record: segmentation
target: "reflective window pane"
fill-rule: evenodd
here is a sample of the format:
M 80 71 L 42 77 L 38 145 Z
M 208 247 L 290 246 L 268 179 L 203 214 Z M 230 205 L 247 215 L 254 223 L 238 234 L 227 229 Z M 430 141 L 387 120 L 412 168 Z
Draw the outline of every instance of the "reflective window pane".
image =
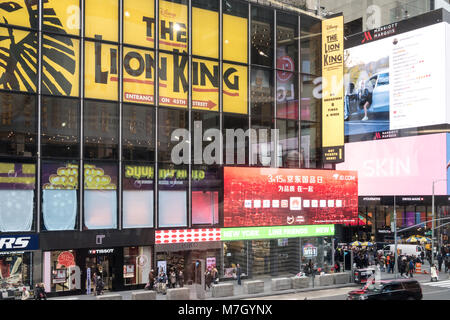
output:
M 32 230 L 34 211 L 36 164 L 14 163 L 0 163 L 0 232 L 24 232 Z
M 124 13 L 123 17 L 124 21 L 124 43 L 129 44 L 153 48 L 155 36 L 154 35 L 155 28 L 154 1 L 130 0 L 124 0 L 123 4 L 124 8 Z
M 85 96 L 88 98 L 104 99 L 118 101 L 118 64 L 119 54 L 118 47 L 103 43 L 86 41 L 85 44 L 85 65 L 84 69 L 85 75 Z
M 76 158 L 79 156 L 79 100 L 72 99 L 58 98 L 43 96 L 42 101 L 41 128 L 42 132 L 41 140 L 42 146 L 42 155 L 45 157 L 53 157 Z
M 23 156 L 30 157 L 35 155 L 37 146 L 37 142 L 36 133 L 37 129 L 36 122 L 36 100 L 35 96 L 0 92 L 0 154 L 4 155 Z
M 85 4 L 85 37 L 91 38 L 95 38 L 98 40 L 105 40 L 117 42 L 118 41 L 119 21 L 119 0 L 88 0 Z
M 265 69 L 259 68 L 251 68 L 251 111 L 252 117 L 261 117 L 265 119 L 272 119 L 274 114 L 274 94 L 273 75 L 273 71 Z
M 277 71 L 277 91 L 276 95 L 277 105 L 277 118 L 297 120 L 299 119 L 298 80 L 298 75 L 294 73 L 291 73 L 283 71 Z
M 187 53 L 188 51 L 188 0 L 159 0 L 160 19 L 159 38 L 159 48 L 162 50 Z
M 42 22 L 44 31 L 48 32 L 64 34 L 79 35 L 80 33 L 80 0 L 47 0 L 43 2 L 43 20 Z
M 154 108 L 128 104 L 123 104 L 123 158 L 127 160 L 142 160 L 153 161 L 155 154 L 155 110 Z
M 45 34 L 43 37 L 43 50 L 42 73 L 42 92 L 46 94 L 68 96 L 79 96 L 79 40 L 66 37 Z
M 192 51 L 193 55 L 215 58 L 219 58 L 219 25 L 218 2 L 217 0 L 213 1 L 193 1 L 192 14 Z
M 223 59 L 225 60 L 244 63 L 248 63 L 248 4 L 244 2 L 232 0 L 223 0 Z
M 298 70 L 298 16 L 286 14 L 281 12 L 277 12 L 277 53 L 276 51 L 277 62 L 276 69 L 288 72 L 293 72 Z
M 159 227 L 183 227 L 187 226 L 187 208 L 188 200 L 187 202 L 188 176 L 188 168 L 185 166 L 161 165 L 158 173 L 159 181 L 158 188 L 159 186 L 159 210 L 158 215 Z
M 101 229 L 113 229 L 117 227 L 117 177 L 118 173 L 117 169 L 117 165 L 113 164 L 99 163 L 86 163 L 84 166 L 84 222 L 85 228 L 90 230 Z
M 77 224 L 78 202 L 78 179 L 79 167 L 78 163 L 74 162 L 60 163 L 62 162 L 44 162 L 42 165 L 42 205 L 43 229 L 49 231 L 59 231 L 74 230 Z
M 119 119 L 118 104 L 113 103 L 90 101 L 86 101 L 84 108 L 84 154 L 85 158 L 96 159 L 118 159 L 118 129 Z
M 154 220 L 153 222 L 154 184 L 154 166 L 150 165 L 136 164 L 126 164 L 124 168 L 123 183 L 123 228 L 149 228 L 153 227 Z
M 185 142 L 189 140 L 188 123 L 188 112 L 183 110 L 177 110 L 165 108 L 159 108 L 158 125 L 158 160 L 162 162 L 174 163 L 172 156 L 172 151 L 176 146 L 177 148 L 174 152 L 178 159 L 186 160 L 185 163 L 189 161 L 189 156 L 188 152 L 190 147 L 189 143 Z M 176 129 L 180 129 L 176 133 Z
M 316 75 L 321 75 L 321 67 L 322 63 L 321 58 L 321 23 L 320 21 L 309 16 L 302 16 L 300 20 L 301 20 L 301 46 L 300 50 L 301 58 L 301 72 Z
M 256 6 L 252 6 L 251 15 L 252 13 L 251 40 L 252 45 L 251 56 L 251 64 L 260 65 L 272 67 L 274 62 L 273 60 L 274 52 L 273 54 L 274 49 L 273 28 L 274 13 L 272 10 Z
M 37 50 L 38 46 L 37 39 L 37 34 L 34 32 L 24 31 L 16 29 L 0 27 L 0 38 L 5 39 L 13 39 L 0 41 L 0 51 L 3 53 L 0 56 L 0 85 L 0 89 L 28 92 L 36 92 L 37 73 L 38 67 Z

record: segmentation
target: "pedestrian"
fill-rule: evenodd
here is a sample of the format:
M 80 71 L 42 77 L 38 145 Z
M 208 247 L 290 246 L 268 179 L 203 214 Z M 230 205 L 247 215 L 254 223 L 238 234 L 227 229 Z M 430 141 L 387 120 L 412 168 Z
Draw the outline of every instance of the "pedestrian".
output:
M 431 282 L 436 281 L 437 283 L 438 279 L 438 272 L 435 264 L 433 264 L 430 269 L 431 277 Z
M 411 258 L 409 262 L 409 275 L 412 279 L 413 277 L 413 275 L 415 271 L 415 267 L 414 260 Z
M 425 255 L 425 254 L 423 250 L 422 250 L 420 254 L 421 258 L 422 265 L 425 261 L 424 259 Z
M 214 264 L 211 272 L 212 276 L 212 280 L 214 284 L 218 284 L 219 277 L 218 276 L 218 271 L 215 265 Z
M 47 300 L 47 296 L 45 290 L 44 284 L 42 283 L 38 283 L 37 285 L 36 283 L 35 295 L 35 299 L 40 300 Z
M 169 278 L 169 288 L 175 288 L 176 286 L 176 274 L 174 270 L 173 269 L 170 271 Z
M 157 292 L 164 294 L 166 294 L 167 281 L 167 277 L 165 273 L 164 273 L 161 268 L 161 271 L 159 275 L 158 274 L 157 285 Z
M 437 256 L 438 264 L 438 268 L 439 272 L 441 272 L 443 260 L 443 257 L 440 251 Z
M 211 271 L 209 268 L 208 269 L 205 273 L 205 290 L 206 288 L 210 289 L 212 280 Z
M 21 300 L 29 300 L 30 298 L 30 294 L 28 290 L 27 291 L 26 287 L 23 287 L 22 296 L 21 295 Z
M 241 285 L 241 268 L 239 264 L 237 264 L 236 268 L 237 284 L 240 285 Z
M 151 269 L 149 273 L 149 277 L 148 290 L 154 290 L 155 279 L 154 270 L 155 269 Z
M 340 263 L 337 261 L 336 260 L 334 268 L 336 273 L 339 273 L 340 271 Z
M 103 280 L 101 276 L 101 274 L 97 274 L 95 283 L 95 287 L 96 295 L 102 295 L 103 293 L 104 285 Z
M 180 288 L 183 288 L 184 286 L 184 274 L 181 268 L 178 273 L 178 283 Z

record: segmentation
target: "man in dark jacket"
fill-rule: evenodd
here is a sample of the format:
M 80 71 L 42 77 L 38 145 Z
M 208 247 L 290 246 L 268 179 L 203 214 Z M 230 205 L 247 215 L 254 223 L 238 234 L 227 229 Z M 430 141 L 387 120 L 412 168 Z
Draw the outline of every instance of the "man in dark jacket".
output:
M 241 268 L 239 264 L 237 264 L 236 268 L 237 284 L 240 285 L 241 285 Z
M 439 252 L 437 256 L 438 264 L 438 269 L 440 273 L 442 268 L 443 258 L 441 252 Z

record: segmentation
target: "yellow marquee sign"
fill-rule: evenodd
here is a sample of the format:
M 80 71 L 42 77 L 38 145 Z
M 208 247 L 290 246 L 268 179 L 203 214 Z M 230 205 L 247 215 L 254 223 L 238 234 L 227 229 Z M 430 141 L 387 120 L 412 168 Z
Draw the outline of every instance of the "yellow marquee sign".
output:
M 164 51 L 159 54 L 159 105 L 183 108 L 188 108 L 189 71 L 188 46 L 189 40 L 188 9 L 186 5 L 165 1 L 159 1 L 159 23 L 155 19 L 154 1 L 123 0 L 123 21 L 124 37 L 123 56 L 120 56 L 119 45 L 107 41 L 118 41 L 119 11 L 117 0 L 89 0 L 85 6 L 84 79 L 84 96 L 90 98 L 118 101 L 119 97 L 120 64 L 123 69 L 123 101 L 133 103 L 154 104 L 155 86 L 155 22 L 159 25 L 159 49 Z M 80 36 L 80 9 L 78 0 L 49 0 L 44 2 L 43 36 L 42 83 L 43 93 L 64 96 L 79 96 L 80 58 L 80 40 L 68 36 Z M 247 114 L 248 70 L 246 66 L 224 63 L 221 76 L 218 60 L 192 59 L 192 109 L 219 111 L 220 81 L 223 81 L 223 109 L 226 112 Z M 30 92 L 37 92 L 38 40 L 36 32 L 0 27 L 0 33 L 6 37 L 12 34 L 14 38 L 10 46 L 3 47 L 3 51 L 9 51 L 7 60 L 0 64 L 0 89 Z M 219 54 L 219 15 L 216 11 L 192 8 L 193 18 L 192 44 L 194 54 L 217 59 Z M 224 59 L 247 64 L 247 50 L 237 50 L 238 45 L 247 48 L 247 19 L 224 15 Z M 30 1 L 23 1 L 23 7 L 17 6 L 15 11 L 22 13 L 22 18 L 18 19 L 16 14 L 6 17 L 15 24 L 27 27 L 36 25 L 37 7 Z M 127 45 L 146 46 L 148 50 L 129 47 Z
M 343 82 L 344 60 L 344 38 L 343 33 L 344 29 L 343 16 L 333 17 L 322 22 L 322 76 L 323 80 L 322 99 L 322 127 L 323 135 L 322 139 L 323 157 L 324 162 L 331 163 L 344 162 L 343 148 L 344 144 L 344 87 Z

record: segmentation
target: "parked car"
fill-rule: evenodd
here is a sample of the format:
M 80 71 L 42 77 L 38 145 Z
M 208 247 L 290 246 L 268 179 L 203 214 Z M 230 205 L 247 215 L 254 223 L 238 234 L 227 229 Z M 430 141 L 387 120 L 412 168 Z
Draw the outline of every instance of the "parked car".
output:
M 423 298 L 421 286 L 417 280 L 413 279 L 400 279 L 398 280 L 383 280 L 379 282 L 374 281 L 370 284 L 366 284 L 363 288 L 349 292 L 346 300 L 420 300 Z
M 383 71 L 374 75 L 367 80 L 365 87 L 373 88 L 372 93 L 372 102 L 368 109 L 368 118 L 389 119 L 390 96 L 389 75 L 389 71 Z M 344 105 L 345 111 L 345 120 L 349 120 L 364 114 L 364 109 L 360 102 L 360 93 L 354 83 L 350 83 L 347 89 L 346 89 Z

